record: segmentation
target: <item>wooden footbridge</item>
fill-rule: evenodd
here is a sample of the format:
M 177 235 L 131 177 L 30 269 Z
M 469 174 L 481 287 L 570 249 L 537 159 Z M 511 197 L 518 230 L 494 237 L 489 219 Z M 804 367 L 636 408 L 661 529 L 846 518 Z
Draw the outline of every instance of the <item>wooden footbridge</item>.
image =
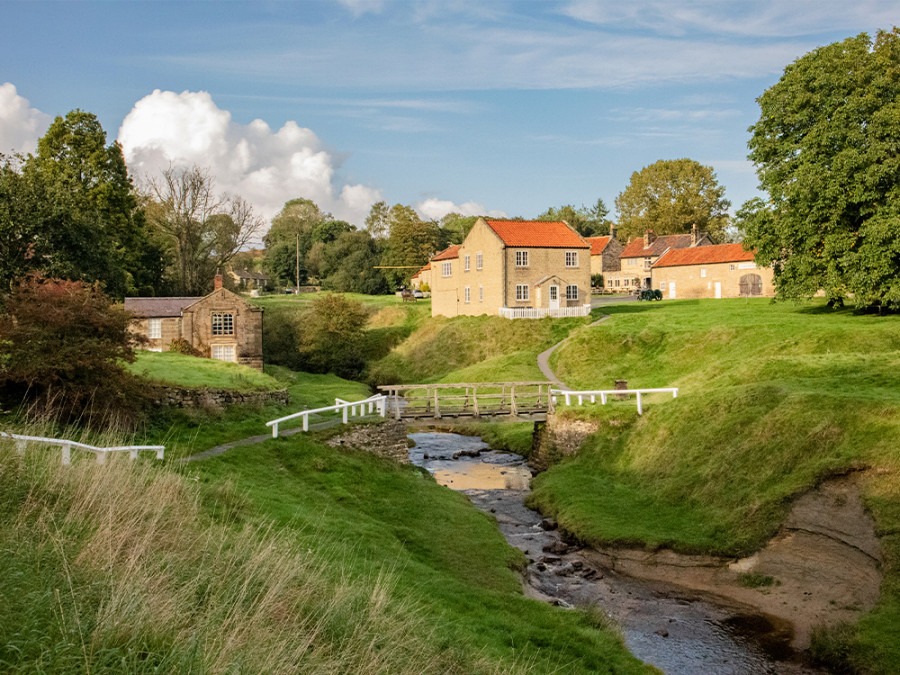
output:
M 544 381 L 540 382 L 472 383 L 414 385 L 410 384 L 385 385 L 377 387 L 387 398 L 389 414 L 398 419 L 433 419 L 471 417 L 478 418 L 502 416 L 511 417 L 524 417 L 536 420 L 545 419 L 548 412 L 553 411 L 554 401 L 551 389 L 555 383 Z

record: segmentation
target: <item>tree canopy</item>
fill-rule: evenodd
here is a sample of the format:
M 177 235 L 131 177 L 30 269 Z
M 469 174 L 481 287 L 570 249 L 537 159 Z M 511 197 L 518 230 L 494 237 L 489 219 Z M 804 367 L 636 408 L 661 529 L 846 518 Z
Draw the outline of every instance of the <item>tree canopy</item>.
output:
M 759 97 L 760 119 L 751 129 L 749 158 L 756 163 L 761 187 L 769 196 L 767 203 L 757 200 L 744 205 L 739 215 L 746 243 L 758 248 L 757 261 L 774 265 L 777 296 L 783 298 L 810 297 L 822 288 L 831 302 L 841 303 L 850 297 L 857 306 L 900 309 L 900 154 L 896 149 L 900 131 L 900 32 L 896 27 L 890 32 L 879 31 L 874 41 L 865 33 L 815 50 L 788 66 L 780 80 Z
M 573 205 L 565 205 L 558 208 L 552 207 L 537 217 L 539 221 L 565 221 L 581 235 L 587 237 L 600 236 L 609 234 L 611 222 L 607 217 L 609 212 L 603 200 L 599 198 L 596 203 L 591 207 L 582 206 L 576 209 Z
M 690 159 L 686 159 L 660 160 L 632 174 L 629 184 L 624 191 L 617 196 L 615 203 L 619 218 L 619 237 L 639 237 L 647 230 L 652 230 L 659 235 L 684 233 L 689 232 L 694 224 L 707 233 L 715 240 L 721 240 L 729 223 L 728 210 L 731 204 L 724 196 L 725 188 L 719 185 L 712 168 Z
M 57 117 L 39 142 L 36 156 L 4 158 L 0 174 L 0 252 L 0 279 L 6 288 L 13 278 L 31 270 L 39 270 L 50 276 L 102 282 L 108 293 L 118 297 L 137 292 L 152 293 L 162 277 L 163 250 L 148 230 L 119 145 L 106 143 L 106 134 L 95 115 L 75 109 L 63 117 Z

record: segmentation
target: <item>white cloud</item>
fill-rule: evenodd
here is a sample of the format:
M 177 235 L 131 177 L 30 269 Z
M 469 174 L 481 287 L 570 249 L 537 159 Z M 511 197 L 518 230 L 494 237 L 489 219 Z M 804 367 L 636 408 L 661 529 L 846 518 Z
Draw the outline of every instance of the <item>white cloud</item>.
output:
M 5 154 L 15 152 L 30 153 L 35 151 L 39 137 L 46 131 L 52 120 L 51 116 L 31 107 L 29 101 L 18 94 L 15 86 L 8 82 L 0 85 L 0 152 Z
M 458 205 L 451 201 L 434 198 L 430 198 L 418 203 L 414 207 L 419 214 L 426 219 L 437 220 L 450 213 L 458 213 L 464 216 L 487 216 L 501 218 L 509 217 L 505 212 L 496 210 L 489 210 L 482 205 L 474 202 L 466 202 Z
M 229 112 L 218 107 L 208 92 L 176 92 L 156 90 L 136 103 L 123 122 L 118 137 L 130 169 L 142 179 L 152 178 L 170 165 L 185 167 L 195 164 L 208 169 L 215 178 L 217 190 L 237 194 L 251 202 L 262 216 L 270 218 L 279 211 L 287 200 L 299 197 L 309 198 L 337 217 L 361 226 L 372 203 L 381 199 L 380 191 L 361 185 L 340 185 L 336 175 L 340 162 L 334 154 L 328 152 L 314 132 L 290 120 L 274 132 L 264 120 L 257 119 L 246 125 L 235 123 Z

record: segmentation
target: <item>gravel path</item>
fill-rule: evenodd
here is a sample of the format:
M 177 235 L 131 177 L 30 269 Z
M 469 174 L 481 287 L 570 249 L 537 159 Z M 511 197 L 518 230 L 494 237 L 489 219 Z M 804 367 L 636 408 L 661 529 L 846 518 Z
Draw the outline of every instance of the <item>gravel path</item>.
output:
M 563 390 L 570 390 L 570 388 L 557 377 L 550 367 L 549 362 L 550 355 L 561 345 L 569 339 L 568 337 L 538 355 L 537 362 L 539 368 L 544 376 L 552 382 L 559 384 L 559 388 Z M 593 327 L 610 318 L 611 315 L 605 315 L 587 327 Z

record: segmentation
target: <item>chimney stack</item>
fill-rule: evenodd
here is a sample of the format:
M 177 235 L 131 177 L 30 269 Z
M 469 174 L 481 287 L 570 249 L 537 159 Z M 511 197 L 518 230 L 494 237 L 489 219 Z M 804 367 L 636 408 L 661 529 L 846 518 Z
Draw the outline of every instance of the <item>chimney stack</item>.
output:
M 649 248 L 652 242 L 655 241 L 656 237 L 655 233 L 651 230 L 646 230 L 644 234 L 644 248 Z
M 611 240 L 616 240 L 617 238 L 617 225 L 614 223 L 610 225 L 610 236 Z
M 699 229 L 696 223 L 693 223 L 691 231 L 691 246 L 695 246 L 699 240 Z
M 217 273 L 214 278 L 214 291 L 219 290 L 223 288 L 223 277 L 221 273 Z

